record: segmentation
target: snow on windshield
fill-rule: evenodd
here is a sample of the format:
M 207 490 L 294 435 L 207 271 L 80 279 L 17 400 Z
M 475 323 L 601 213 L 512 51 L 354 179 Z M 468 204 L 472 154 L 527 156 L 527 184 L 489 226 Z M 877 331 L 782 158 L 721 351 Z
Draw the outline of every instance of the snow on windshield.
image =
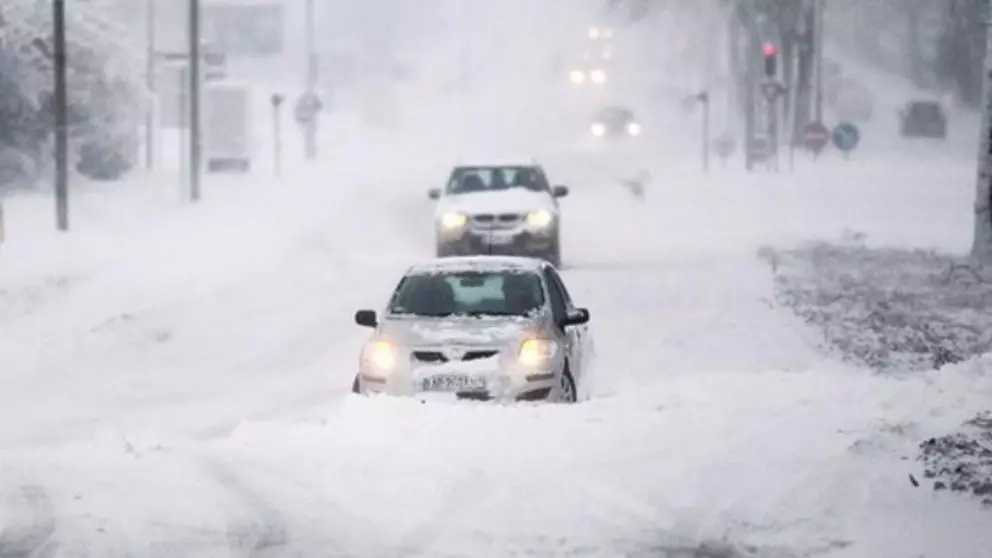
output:
M 504 270 L 488 272 L 476 271 L 463 271 L 413 274 L 405 277 L 397 288 L 389 307 L 390 314 L 428 317 L 475 316 L 528 316 L 543 307 L 544 297 L 541 279 L 536 273 Z

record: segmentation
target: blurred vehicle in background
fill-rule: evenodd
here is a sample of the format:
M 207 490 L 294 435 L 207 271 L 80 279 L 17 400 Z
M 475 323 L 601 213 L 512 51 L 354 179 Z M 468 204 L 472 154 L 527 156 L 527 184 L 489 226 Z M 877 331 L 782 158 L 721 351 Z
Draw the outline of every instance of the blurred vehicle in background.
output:
M 642 124 L 637 120 L 632 110 L 623 106 L 610 106 L 602 109 L 596 114 L 590 126 L 590 131 L 595 138 L 616 138 L 639 137 L 643 132 Z
M 583 64 L 572 69 L 569 74 L 569 80 L 572 85 L 577 86 L 588 84 L 599 86 L 606 84 L 607 78 L 607 72 L 604 65 L 590 64 Z
M 519 163 L 501 164 L 458 165 L 452 172 L 445 188 L 431 190 L 428 197 L 438 201 L 435 214 L 436 253 L 438 257 L 468 255 L 490 254 L 530 256 L 544 259 L 556 266 L 560 265 L 561 258 L 560 237 L 560 213 L 557 199 L 568 195 L 568 189 L 563 186 L 551 186 L 542 167 L 534 163 L 523 164 Z
M 946 139 L 948 124 L 946 113 L 939 102 L 928 100 L 913 100 L 908 103 L 900 113 L 900 132 L 903 137 L 910 138 L 923 138 Z

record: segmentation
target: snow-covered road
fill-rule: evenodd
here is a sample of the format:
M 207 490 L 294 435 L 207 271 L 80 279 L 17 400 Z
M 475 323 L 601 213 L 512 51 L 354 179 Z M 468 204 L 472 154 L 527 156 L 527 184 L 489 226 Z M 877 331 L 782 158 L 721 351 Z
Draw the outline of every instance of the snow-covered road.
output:
M 771 303 L 771 274 L 756 256 L 759 247 L 814 238 L 838 239 L 845 228 L 866 233 L 868 242 L 965 249 L 970 235 L 971 173 L 965 159 L 944 155 L 916 160 L 869 153 L 852 161 L 799 162 L 795 174 L 745 176 L 729 169 L 701 179 L 692 162 L 656 160 L 647 201 L 640 203 L 607 178 L 632 172 L 622 159 L 560 152 L 547 161 L 551 174 L 574 189 L 565 203 L 565 275 L 576 301 L 591 308 L 600 362 L 586 402 L 573 406 L 422 405 L 411 401 L 355 398 L 347 393 L 363 331 L 351 324 L 354 309 L 382 304 L 403 266 L 431 254 L 427 188 L 444 178 L 432 160 L 387 167 L 347 155 L 285 181 L 216 182 L 199 208 L 161 210 L 169 186 L 150 182 L 126 203 L 97 190 L 76 200 L 78 231 L 63 239 L 42 232 L 49 209 L 33 198 L 8 201 L 9 240 L 0 253 L 0 554 L 49 556 L 735 556 L 687 552 L 705 542 L 755 548 L 758 556 L 900 557 L 919 555 L 970 558 L 989 554 L 988 516 L 971 502 L 910 487 L 916 442 L 949 429 L 985 406 L 992 389 L 986 363 L 968 363 L 912 380 L 886 378 L 831 362 L 803 324 Z

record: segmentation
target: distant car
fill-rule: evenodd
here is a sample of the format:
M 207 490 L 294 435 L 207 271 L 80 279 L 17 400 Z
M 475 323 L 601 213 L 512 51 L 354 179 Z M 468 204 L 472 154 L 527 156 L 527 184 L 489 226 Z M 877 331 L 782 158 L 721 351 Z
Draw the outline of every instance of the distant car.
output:
M 571 70 L 569 74 L 569 79 L 572 85 L 577 86 L 581 86 L 587 84 L 591 84 L 595 86 L 600 86 L 605 84 L 607 80 L 607 72 L 604 64 L 583 64 Z
M 918 100 L 909 102 L 900 114 L 901 128 L 901 136 L 909 138 L 918 137 L 923 138 L 946 139 L 948 123 L 946 114 L 940 103 L 933 101 L 924 101 Z
M 614 138 L 625 137 L 639 137 L 643 131 L 641 123 L 636 119 L 632 110 L 626 107 L 618 106 L 612 106 L 601 109 L 594 117 L 589 129 L 593 136 Z
M 542 258 L 556 266 L 561 266 L 561 217 L 558 199 L 569 194 L 566 186 L 551 186 L 541 165 L 534 163 L 512 163 L 505 164 L 460 165 L 454 168 L 444 189 L 429 190 L 429 197 L 438 201 L 435 211 L 436 256 L 441 257 L 489 254 L 528 256 Z
M 352 387 L 353 393 L 413 396 L 444 394 L 460 399 L 508 401 L 545 401 L 571 403 L 578 401 L 578 385 L 586 376 L 594 348 L 587 325 L 590 317 L 588 310 L 574 306 L 562 279 L 551 265 L 533 258 L 483 256 L 438 259 L 410 267 L 397 285 L 383 314 L 361 309 L 355 316 L 356 323 L 375 330 L 361 349 L 359 370 Z

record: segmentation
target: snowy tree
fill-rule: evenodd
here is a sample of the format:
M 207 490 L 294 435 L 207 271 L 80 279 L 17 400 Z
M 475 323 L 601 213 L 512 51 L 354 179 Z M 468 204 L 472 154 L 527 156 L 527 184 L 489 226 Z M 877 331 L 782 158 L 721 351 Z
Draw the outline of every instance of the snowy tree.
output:
M 980 145 L 975 210 L 975 225 L 973 251 L 973 256 L 983 263 L 992 264 L 992 189 L 990 185 L 992 181 L 992 33 L 988 33 L 985 62 L 985 106 Z
M 136 86 L 140 81 L 140 61 L 128 47 L 126 28 L 108 17 L 115 13 L 107 4 L 107 0 L 76 0 L 66 3 L 68 86 L 71 145 L 76 154 L 95 151 L 118 159 L 125 155 L 124 147 L 134 145 L 134 133 L 141 90 Z M 49 163 L 53 113 L 53 76 L 51 3 L 46 0 L 4 0 L 0 5 L 0 151 L 13 152 L 33 162 L 36 170 Z

